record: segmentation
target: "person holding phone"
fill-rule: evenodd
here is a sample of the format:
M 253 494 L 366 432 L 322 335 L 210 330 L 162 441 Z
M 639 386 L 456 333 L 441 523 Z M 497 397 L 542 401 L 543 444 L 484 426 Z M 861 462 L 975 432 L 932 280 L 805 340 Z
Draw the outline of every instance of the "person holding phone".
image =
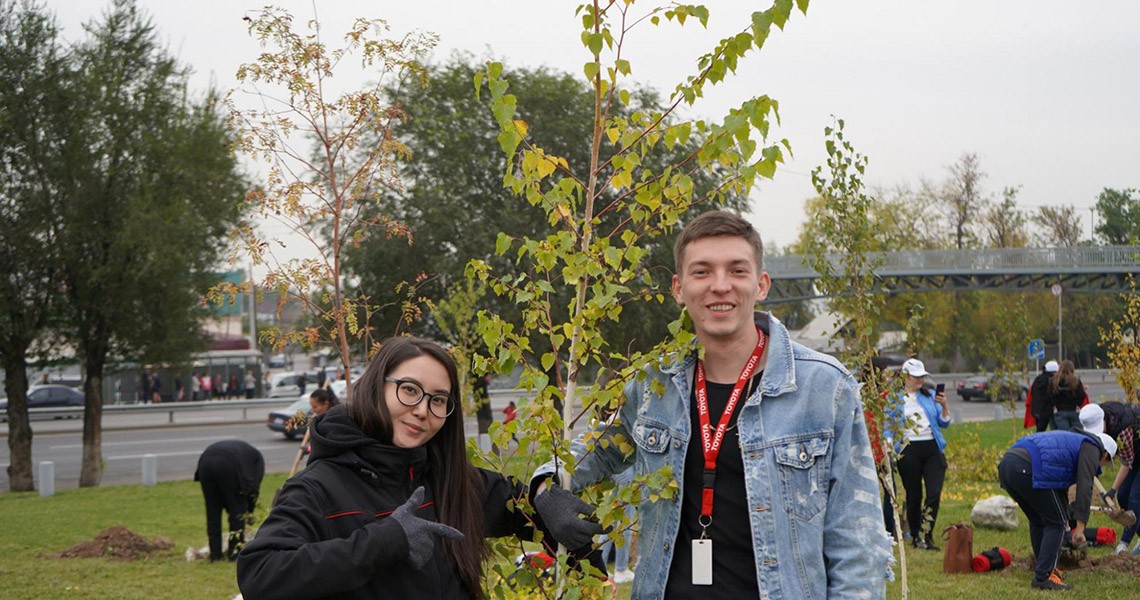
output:
M 947 443 L 940 430 L 950 426 L 950 416 L 944 384 L 938 384 L 933 393 L 922 385 L 929 374 L 920 360 L 912 358 L 903 363 L 901 370 L 906 377 L 904 388 L 887 408 L 887 438 L 893 441 L 895 449 L 899 454 L 898 468 L 906 496 L 906 514 L 913 548 L 939 551 L 932 539 L 947 465 L 944 452 Z

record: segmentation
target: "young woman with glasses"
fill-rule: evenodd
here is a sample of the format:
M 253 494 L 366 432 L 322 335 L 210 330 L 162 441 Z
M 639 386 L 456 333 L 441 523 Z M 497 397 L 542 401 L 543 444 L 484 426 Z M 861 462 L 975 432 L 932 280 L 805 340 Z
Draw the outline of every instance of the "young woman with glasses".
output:
M 243 598 L 482 598 L 482 563 L 490 552 L 483 538 L 516 535 L 529 540 L 533 535 L 532 520 L 507 506 L 526 497 L 526 488 L 500 474 L 473 467 L 467 460 L 456 363 L 444 348 L 427 340 L 399 337 L 385 341 L 353 389 L 348 402 L 318 417 L 312 426 L 313 452 L 306 469 L 286 482 L 266 521 L 238 558 L 237 575 Z M 560 540 L 558 527 L 553 524 L 546 539 Z M 536 516 L 533 525 L 546 528 Z

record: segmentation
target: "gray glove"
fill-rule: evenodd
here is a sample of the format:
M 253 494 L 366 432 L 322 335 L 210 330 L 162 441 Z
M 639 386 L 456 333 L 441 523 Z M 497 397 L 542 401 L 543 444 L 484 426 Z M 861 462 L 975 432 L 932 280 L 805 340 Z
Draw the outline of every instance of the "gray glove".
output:
M 603 533 L 604 529 L 600 524 L 582 519 L 578 515 L 590 515 L 595 508 L 572 493 L 552 484 L 534 499 L 535 509 L 556 541 L 571 550 L 579 549 L 591 543 L 593 536 Z
M 415 512 L 424 499 L 424 489 L 421 485 L 413 493 L 408 501 L 394 511 L 391 516 L 402 528 L 406 536 L 408 544 L 409 562 L 414 568 L 419 569 L 426 565 L 433 553 L 434 541 L 436 537 L 458 540 L 464 537 L 463 533 L 449 526 L 417 517 Z

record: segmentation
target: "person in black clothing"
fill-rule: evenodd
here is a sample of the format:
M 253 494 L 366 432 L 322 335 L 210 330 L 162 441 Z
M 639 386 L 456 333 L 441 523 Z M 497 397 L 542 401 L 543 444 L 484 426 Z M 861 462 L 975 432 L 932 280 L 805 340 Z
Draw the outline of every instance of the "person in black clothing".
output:
M 570 544 L 582 505 L 565 503 L 560 511 L 543 512 L 559 518 L 533 521 L 514 506 L 528 495 L 525 487 L 500 474 L 473 467 L 467 458 L 455 360 L 439 345 L 424 339 L 397 337 L 385 341 L 354 388 L 350 400 L 316 418 L 312 426 L 313 451 L 306 469 L 285 483 L 268 518 L 238 558 L 237 580 L 245 600 L 301 598 L 482 598 L 482 563 L 490 554 L 484 538 L 515 535 L 531 539 L 536 525 L 550 534 L 544 539 Z
M 1035 422 L 1037 432 L 1045 431 L 1049 426 L 1052 420 L 1053 410 L 1053 405 L 1051 396 L 1050 381 L 1054 373 L 1058 372 L 1059 364 L 1055 361 L 1051 360 L 1046 362 L 1041 372 L 1032 382 L 1026 398 L 1029 413 Z M 1025 426 L 1030 427 L 1027 417 Z
M 255 509 L 265 469 L 263 456 L 255 447 L 241 440 L 224 440 L 208 446 L 199 458 L 194 480 L 200 482 L 206 505 L 207 529 L 211 562 L 227 558 L 234 560 L 245 541 L 244 532 L 247 516 Z M 229 538 L 226 554 L 222 555 L 221 526 L 221 513 L 223 509 L 227 512 L 229 521 Z
M 1072 535 L 1072 546 L 1081 547 L 1086 543 L 1084 532 L 1090 510 L 1093 481 L 1116 452 L 1117 444 L 1108 435 L 1069 431 L 1050 431 L 1035 434 L 1019 439 L 1006 453 L 998 465 L 999 482 L 1024 512 L 1029 522 L 1030 540 L 1036 561 L 1034 579 L 1031 584 L 1032 589 L 1065 590 L 1070 588 L 1055 568 L 1071 515 L 1077 523 Z M 1076 484 L 1076 498 L 1071 513 L 1067 507 L 1067 490 Z
M 1050 380 L 1051 403 L 1055 411 L 1052 417 L 1053 429 L 1062 431 L 1066 431 L 1080 428 L 1079 411 L 1080 407 L 1088 403 L 1088 397 L 1083 384 L 1075 372 L 1073 363 L 1068 360 L 1064 360 L 1059 363 L 1059 369 Z

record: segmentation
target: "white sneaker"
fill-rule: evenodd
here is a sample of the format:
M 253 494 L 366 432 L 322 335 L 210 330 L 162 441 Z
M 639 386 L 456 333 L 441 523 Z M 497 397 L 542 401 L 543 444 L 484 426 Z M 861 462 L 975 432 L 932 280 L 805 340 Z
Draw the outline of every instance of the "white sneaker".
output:
M 1126 552 L 1128 548 L 1125 542 L 1121 541 L 1116 545 L 1114 553 L 1118 555 Z
M 627 583 L 633 581 L 635 576 L 634 572 L 628 569 L 616 571 L 613 578 L 616 583 L 620 584 Z

